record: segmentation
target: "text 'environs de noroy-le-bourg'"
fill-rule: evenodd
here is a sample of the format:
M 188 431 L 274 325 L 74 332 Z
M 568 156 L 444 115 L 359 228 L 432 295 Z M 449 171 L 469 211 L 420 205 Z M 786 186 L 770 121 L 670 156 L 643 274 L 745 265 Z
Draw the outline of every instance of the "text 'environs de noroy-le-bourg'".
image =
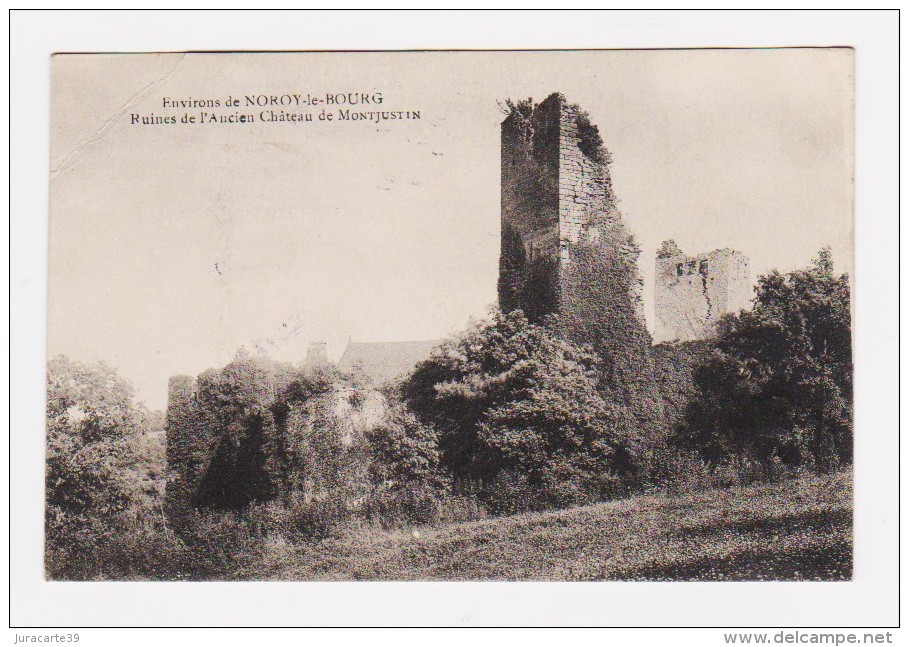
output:
M 183 99 L 162 97 L 162 109 L 195 110 L 181 114 L 130 113 L 130 125 L 226 124 L 334 122 L 339 121 L 378 123 L 385 121 L 412 120 L 421 120 L 420 110 L 393 110 L 381 109 L 385 99 L 381 92 L 350 92 L 319 95 L 297 93 L 275 94 L 253 94 L 236 97 L 231 95 L 224 99 L 198 99 L 190 97 Z

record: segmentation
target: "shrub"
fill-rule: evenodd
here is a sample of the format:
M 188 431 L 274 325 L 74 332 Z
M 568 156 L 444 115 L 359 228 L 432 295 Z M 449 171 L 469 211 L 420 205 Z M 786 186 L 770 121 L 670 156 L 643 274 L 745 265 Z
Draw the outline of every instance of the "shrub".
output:
M 244 563 L 248 564 L 254 561 L 263 537 L 242 513 L 233 511 L 211 511 L 206 510 L 195 512 L 181 529 L 180 538 L 190 551 L 190 563 L 187 579 L 199 580 L 212 579 L 229 579 Z
M 402 405 L 390 407 L 381 423 L 366 432 L 365 440 L 369 457 L 368 474 L 374 487 L 392 490 L 411 490 L 415 487 L 441 492 L 449 487 L 448 477 L 440 469 L 440 453 L 438 445 L 438 434 L 432 426 L 423 423 Z
M 505 516 L 531 511 L 543 510 L 545 506 L 539 495 L 539 488 L 533 486 L 526 475 L 509 469 L 502 469 L 485 489 L 483 499 L 486 506 L 493 514 Z
M 216 570 L 208 560 L 212 554 L 202 551 L 197 553 L 167 526 L 154 517 L 128 517 L 124 515 L 113 527 L 96 528 L 89 541 L 80 540 L 77 529 L 68 529 L 71 540 L 65 543 L 47 543 L 45 560 L 48 577 L 57 580 L 80 581 L 103 580 L 161 580 L 210 579 Z
M 480 520 L 488 517 L 488 510 L 480 501 L 478 495 L 458 494 L 451 494 L 443 497 L 441 501 L 441 507 L 439 523 L 455 523 Z
M 304 502 L 298 495 L 287 508 L 291 523 L 289 539 L 323 539 L 337 534 L 349 521 L 352 515 L 347 503 L 344 497 L 338 495 Z

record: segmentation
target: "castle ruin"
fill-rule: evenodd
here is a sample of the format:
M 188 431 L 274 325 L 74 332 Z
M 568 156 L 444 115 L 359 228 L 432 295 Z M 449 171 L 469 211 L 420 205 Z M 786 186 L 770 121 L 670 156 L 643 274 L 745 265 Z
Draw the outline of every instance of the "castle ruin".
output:
M 365 432 L 381 423 L 389 407 L 379 386 L 414 369 L 442 340 L 414 342 L 362 343 L 350 342 L 337 368 L 329 359 L 325 341 L 309 342 L 306 356 L 299 369 L 261 357 L 240 355 L 222 369 L 210 369 L 198 376 L 179 375 L 169 378 L 166 418 L 166 457 L 168 469 L 164 495 L 169 516 L 175 523 L 194 507 L 239 508 L 254 500 L 269 500 L 287 479 L 286 463 L 297 447 L 309 447 L 310 439 L 328 429 L 337 434 L 338 450 L 349 449 Z M 312 378 L 312 387 L 320 383 L 319 375 L 334 376 L 302 402 L 283 403 L 283 395 L 301 374 Z M 295 487 L 309 498 L 325 493 L 326 484 L 311 478 Z M 313 456 L 315 463 L 332 457 Z M 351 373 L 357 373 L 360 380 L 351 379 Z
M 501 249 L 498 291 L 501 310 L 522 309 L 532 322 L 557 313 L 566 325 L 569 336 L 578 341 L 592 341 L 584 330 L 596 319 L 610 318 L 629 319 L 627 304 L 643 327 L 642 283 L 637 266 L 639 251 L 617 208 L 609 171 L 611 157 L 586 113 L 557 92 L 536 105 L 530 100 L 509 104 L 511 110 L 501 127 Z M 656 258 L 654 343 L 709 339 L 721 315 L 748 307 L 752 296 L 749 261 L 741 252 L 725 248 L 690 258 L 685 255 L 669 240 Z M 583 256 L 584 264 L 598 263 L 602 266 L 595 272 L 574 261 Z M 618 321 L 614 329 L 634 328 L 632 321 Z M 636 332 L 630 338 L 641 339 Z
M 687 256 L 671 241 L 667 241 L 656 257 L 655 290 L 655 315 L 654 342 L 690 341 L 709 338 L 715 334 L 715 324 L 723 314 L 736 312 L 749 307 L 753 292 L 748 258 L 741 252 L 729 249 L 720 249 L 695 256 Z
M 611 160 L 597 129 L 579 107 L 568 103 L 563 95 L 554 93 L 536 106 L 530 100 L 511 105 L 511 112 L 501 125 L 501 196 L 502 246 L 498 289 L 500 306 L 503 312 L 521 308 L 532 322 L 548 314 L 564 314 L 584 310 L 584 304 L 573 303 L 570 286 L 571 266 L 580 247 L 598 248 L 602 254 L 612 255 L 630 270 L 630 280 L 625 294 L 609 296 L 629 300 L 638 318 L 643 322 L 642 284 L 635 268 L 639 250 L 627 232 L 617 209 L 608 167 Z
M 727 248 L 690 258 L 667 240 L 657 257 L 655 338 L 647 332 L 643 316 L 642 283 L 637 264 L 640 250 L 626 228 L 617 206 L 609 171 L 610 155 L 586 113 L 556 92 L 537 105 L 529 100 L 513 104 L 501 127 L 501 252 L 498 285 L 499 307 L 506 312 L 520 308 L 532 323 L 554 314 L 564 338 L 591 345 L 603 361 L 602 385 L 614 399 L 630 403 L 636 428 L 656 428 L 665 416 L 650 390 L 659 373 L 655 368 L 653 342 L 688 341 L 708 338 L 721 314 L 747 307 L 752 293 L 747 257 Z M 338 369 L 362 375 L 372 386 L 339 383 L 307 402 L 286 405 L 276 401 L 294 375 L 292 367 L 244 357 L 218 370 L 209 370 L 197 377 L 177 376 L 170 379 L 166 426 L 168 475 L 166 504 L 173 515 L 197 506 L 240 507 L 252 500 L 269 500 L 280 476 L 269 475 L 268 451 L 286 452 L 287 440 L 304 440 L 318 426 L 338 428 L 341 446 L 350 446 L 355 436 L 378 423 L 387 407 L 375 386 L 408 373 L 439 342 L 349 343 Z M 325 342 L 312 342 L 301 369 L 317 373 L 330 366 Z M 304 489 L 315 496 L 319 484 L 309 484 Z M 664 346 L 660 352 L 675 352 L 683 347 Z M 225 404 L 222 391 L 238 401 Z
M 311 370 L 330 365 L 327 352 L 327 343 L 323 341 L 310 341 L 307 347 L 307 354 L 302 365 L 303 370 Z

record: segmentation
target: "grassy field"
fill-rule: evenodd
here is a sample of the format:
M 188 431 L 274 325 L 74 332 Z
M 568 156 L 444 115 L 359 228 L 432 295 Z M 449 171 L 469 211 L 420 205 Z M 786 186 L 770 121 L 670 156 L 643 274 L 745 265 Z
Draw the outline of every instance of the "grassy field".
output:
M 849 580 L 852 574 L 852 473 L 848 472 L 824 477 L 807 477 L 778 484 L 718 490 L 688 495 L 641 496 L 614 502 L 547 513 L 523 515 L 405 531 L 384 532 L 368 528 L 350 530 L 340 537 L 304 545 L 280 544 L 270 545 L 262 558 L 235 575 L 238 579 L 322 580 Z

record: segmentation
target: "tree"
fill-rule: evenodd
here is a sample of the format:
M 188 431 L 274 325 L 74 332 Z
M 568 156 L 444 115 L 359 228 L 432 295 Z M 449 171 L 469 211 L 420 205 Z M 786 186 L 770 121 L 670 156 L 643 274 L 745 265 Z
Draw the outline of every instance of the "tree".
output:
M 527 507 L 549 507 L 608 497 L 618 476 L 627 471 L 632 460 L 630 443 L 615 426 L 615 412 L 597 393 L 596 355 L 559 337 L 554 319 L 543 325 L 530 324 L 520 309 L 508 313 L 494 312 L 491 320 L 476 324 L 458 338 L 446 342 L 402 384 L 403 400 L 422 422 L 439 430 L 440 464 L 458 480 L 483 484 L 486 496 L 492 496 L 491 485 L 516 473 L 533 496 Z
M 139 502 L 142 484 L 136 451 L 137 439 L 143 428 L 146 410 L 135 402 L 131 385 L 119 377 L 112 368 L 102 363 L 89 365 L 71 360 L 64 356 L 57 356 L 47 363 L 47 433 L 45 477 L 46 504 L 45 509 L 46 538 L 49 550 L 81 551 L 117 533 L 121 517 Z
M 678 433 L 678 443 L 697 449 L 709 460 L 716 461 L 733 456 L 750 458 L 765 464 L 775 460 L 793 466 L 827 469 L 852 462 L 852 362 L 850 288 L 847 274 L 835 275 L 829 249 L 823 249 L 809 267 L 784 274 L 774 271 L 759 278 L 753 310 L 726 316 L 720 323 L 716 350 L 695 375 L 699 395 L 689 406 L 686 423 Z

